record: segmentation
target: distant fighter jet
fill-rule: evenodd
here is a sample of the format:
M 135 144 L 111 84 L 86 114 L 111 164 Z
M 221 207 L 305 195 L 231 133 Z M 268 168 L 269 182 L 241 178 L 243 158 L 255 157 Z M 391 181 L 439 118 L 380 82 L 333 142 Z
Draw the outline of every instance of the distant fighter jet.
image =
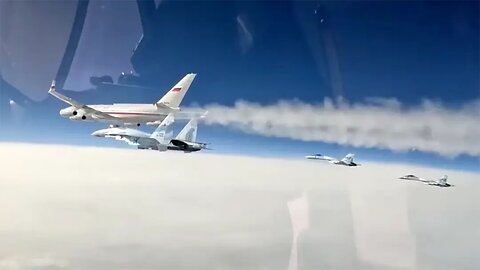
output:
M 361 164 L 356 163 L 352 160 L 354 160 L 354 154 L 350 153 L 343 158 L 344 159 L 338 160 L 337 159 L 319 154 L 317 154 L 304 157 L 307 159 L 324 160 L 329 162 L 330 163 L 338 165 L 351 166 L 360 166 Z
M 102 122 L 110 124 L 114 126 L 125 125 L 133 125 L 140 126 L 141 123 L 145 123 L 148 125 L 159 125 L 161 122 L 169 113 L 174 112 L 177 118 L 186 119 L 190 119 L 197 116 L 193 111 L 182 111 L 179 107 L 185 95 L 193 81 L 196 75 L 192 73 L 187 75 L 181 80 L 158 101 L 152 104 L 130 104 L 126 103 L 120 104 L 98 105 L 85 105 L 57 92 L 55 88 L 55 81 L 53 81 L 48 93 L 71 106 L 63 109 L 59 112 L 61 116 L 73 120 Z
M 173 113 L 170 113 L 162 122 L 152 134 L 147 133 L 136 129 L 123 127 L 113 127 L 96 131 L 92 133 L 93 136 L 109 138 L 115 138 L 113 139 L 124 141 L 131 145 L 137 146 L 138 149 L 149 149 L 162 151 L 171 150 L 189 152 L 193 152 L 208 148 L 206 147 L 206 143 L 202 143 L 196 142 L 197 128 L 197 119 L 191 119 L 187 124 L 175 138 L 171 140 L 167 138 L 167 129 L 174 121 Z
M 448 177 L 449 176 L 445 175 L 443 177 L 438 180 L 434 181 L 428 181 L 427 184 L 430 185 L 442 187 L 449 187 L 454 186 L 448 183 L 447 182 Z
M 418 181 L 423 182 L 428 185 L 430 185 L 442 187 L 447 187 L 454 186 L 448 183 L 447 184 L 447 180 L 448 176 L 446 175 L 440 179 L 438 180 L 429 180 L 418 177 L 410 174 L 411 175 L 407 175 L 400 177 L 399 178 L 399 179 L 408 180 Z
M 407 180 L 422 181 L 426 181 L 426 180 L 411 174 L 410 174 L 408 175 L 407 175 L 399 177 L 399 179 Z

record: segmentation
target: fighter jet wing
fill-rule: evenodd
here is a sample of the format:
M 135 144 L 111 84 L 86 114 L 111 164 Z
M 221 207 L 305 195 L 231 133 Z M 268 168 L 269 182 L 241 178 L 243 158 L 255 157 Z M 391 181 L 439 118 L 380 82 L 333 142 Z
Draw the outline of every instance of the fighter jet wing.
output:
M 128 143 L 130 145 L 138 145 L 138 137 L 134 137 L 125 135 L 109 135 L 104 137 L 108 138 L 112 138 L 119 141 L 123 141 Z
M 62 94 L 57 92 L 55 89 L 55 81 L 52 81 L 52 84 L 48 92 L 49 94 L 62 101 L 78 109 L 82 109 L 94 118 L 101 119 L 106 119 L 117 120 L 119 119 L 115 117 L 103 112 L 94 109 L 86 105 L 76 101 L 73 99 Z
M 322 159 L 330 162 L 337 162 L 340 161 L 336 159 L 328 156 L 322 156 Z
M 112 138 L 119 141 L 123 141 L 129 144 L 130 145 L 137 146 L 142 144 L 143 143 L 149 142 L 153 145 L 157 144 L 157 141 L 147 137 L 141 137 L 129 135 L 107 135 L 106 138 Z
M 454 185 L 447 183 L 442 183 L 438 181 L 426 181 L 428 182 L 424 182 L 428 185 L 442 187 L 450 187 L 454 186 Z

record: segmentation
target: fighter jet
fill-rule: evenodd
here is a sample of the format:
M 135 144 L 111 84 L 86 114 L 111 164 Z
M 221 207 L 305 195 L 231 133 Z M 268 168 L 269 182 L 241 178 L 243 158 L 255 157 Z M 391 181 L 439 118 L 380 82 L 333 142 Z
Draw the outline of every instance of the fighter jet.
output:
M 323 154 L 317 154 L 304 157 L 307 159 L 324 160 L 329 162 L 330 163 L 338 165 L 351 166 L 360 166 L 361 164 L 356 163 L 353 161 L 354 157 L 354 154 L 350 153 L 343 158 L 344 159 L 338 160 L 336 159 L 331 157 L 322 155 Z
M 408 175 L 407 175 L 399 177 L 399 179 L 406 180 L 421 181 L 426 181 L 426 180 L 417 176 L 410 174 Z
M 174 121 L 174 114 L 170 113 L 155 130 L 152 134 L 147 133 L 136 129 L 124 127 L 113 127 L 96 131 L 92 133 L 93 136 L 109 138 L 115 138 L 113 139 L 124 141 L 131 145 L 137 146 L 138 149 L 149 149 L 161 151 L 171 150 L 187 152 L 186 153 L 198 151 L 204 149 L 208 149 L 205 143 L 196 142 L 197 128 L 198 124 L 196 118 L 190 120 L 177 136 L 173 139 L 168 139 L 167 129 Z
M 158 101 L 152 104 L 131 104 L 125 103 L 121 104 L 99 105 L 86 105 L 72 99 L 56 91 L 55 86 L 55 81 L 53 81 L 48 93 L 71 106 L 60 110 L 60 115 L 71 120 L 105 122 L 115 127 L 122 125 L 127 126 L 135 125 L 139 127 L 142 122 L 148 125 L 159 125 L 164 118 L 172 111 L 177 119 L 190 119 L 199 113 L 202 114 L 205 112 L 181 111 L 179 107 L 185 95 L 197 74 L 192 73 L 187 75 L 172 88 Z
M 440 179 L 438 180 L 429 180 L 418 177 L 414 175 L 410 174 L 411 175 L 404 175 L 406 176 L 399 177 L 399 179 L 417 181 L 422 182 L 428 185 L 443 187 L 447 187 L 454 186 L 448 183 L 447 184 L 447 180 L 448 176 L 446 175 Z
M 445 175 L 443 177 L 438 180 L 427 181 L 427 183 L 425 184 L 429 185 L 441 187 L 449 187 L 454 186 L 448 183 L 447 182 L 448 177 L 449 176 Z

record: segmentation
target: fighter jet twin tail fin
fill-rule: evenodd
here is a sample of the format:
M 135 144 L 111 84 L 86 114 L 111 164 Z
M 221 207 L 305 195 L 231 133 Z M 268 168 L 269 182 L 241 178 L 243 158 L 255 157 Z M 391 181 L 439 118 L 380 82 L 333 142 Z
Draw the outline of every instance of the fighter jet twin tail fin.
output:
M 169 126 L 174 123 L 175 119 L 174 118 L 174 112 L 168 114 L 166 118 L 165 118 L 151 135 L 150 137 L 157 140 L 160 144 L 168 144 L 169 140 L 166 135 L 167 135 L 167 131 Z M 194 142 L 196 141 L 198 125 L 198 121 L 196 118 L 192 118 L 174 139 L 187 142 Z

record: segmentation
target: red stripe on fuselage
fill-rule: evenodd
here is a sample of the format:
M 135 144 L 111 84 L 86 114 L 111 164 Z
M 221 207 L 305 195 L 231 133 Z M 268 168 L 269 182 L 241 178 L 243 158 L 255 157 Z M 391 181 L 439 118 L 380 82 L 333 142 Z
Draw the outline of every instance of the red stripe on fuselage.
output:
M 166 114 L 156 113 L 143 113 L 135 112 L 108 112 L 104 111 L 104 113 L 112 115 L 118 114 L 119 115 L 143 115 L 158 116 L 162 116 Z

